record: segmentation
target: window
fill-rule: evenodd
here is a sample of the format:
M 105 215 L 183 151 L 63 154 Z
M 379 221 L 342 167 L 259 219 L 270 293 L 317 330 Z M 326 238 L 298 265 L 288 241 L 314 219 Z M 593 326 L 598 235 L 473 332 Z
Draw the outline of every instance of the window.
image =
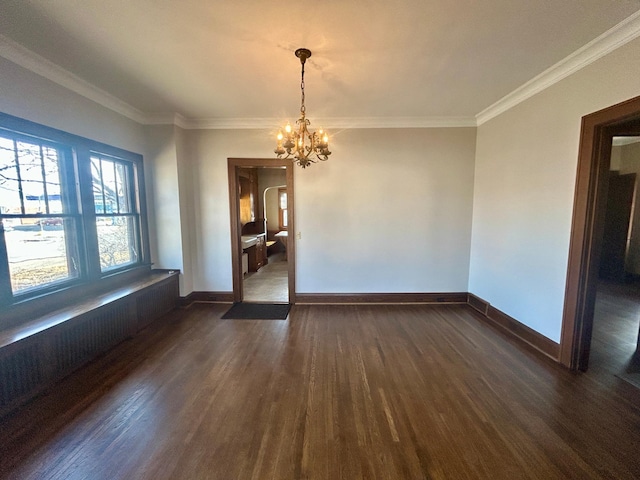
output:
M 7 305 L 71 286 L 97 283 L 105 276 L 147 264 L 144 245 L 148 244 L 141 192 L 143 188 L 141 156 L 0 113 L 0 305 Z
M 101 271 L 106 271 L 137 262 L 139 246 L 137 227 L 139 223 L 139 215 L 134 206 L 133 169 L 130 163 L 119 160 L 93 155 L 91 159 L 91 164 L 94 204 L 96 217 L 97 233 Z
M 285 188 L 278 188 L 278 197 L 279 219 L 279 230 L 287 230 L 288 224 L 288 217 L 287 196 L 287 192 Z
M 12 295 L 19 295 L 72 280 L 79 276 L 77 243 L 78 211 L 72 179 L 74 173 L 67 170 L 69 153 L 63 147 L 47 142 L 0 131 L 0 213 L 2 217 L 7 262 Z

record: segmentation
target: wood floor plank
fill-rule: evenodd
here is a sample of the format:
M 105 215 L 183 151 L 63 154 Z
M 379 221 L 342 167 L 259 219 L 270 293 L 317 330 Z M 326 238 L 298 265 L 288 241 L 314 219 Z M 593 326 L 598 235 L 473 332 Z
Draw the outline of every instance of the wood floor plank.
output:
M 592 374 L 574 374 L 514 342 L 482 321 L 465 305 L 322 305 L 294 306 L 288 320 L 220 320 L 226 305 L 204 304 L 178 310 L 59 383 L 55 388 L 0 421 L 0 478 L 181 479 L 441 479 L 640 478 L 640 393 L 601 368 Z

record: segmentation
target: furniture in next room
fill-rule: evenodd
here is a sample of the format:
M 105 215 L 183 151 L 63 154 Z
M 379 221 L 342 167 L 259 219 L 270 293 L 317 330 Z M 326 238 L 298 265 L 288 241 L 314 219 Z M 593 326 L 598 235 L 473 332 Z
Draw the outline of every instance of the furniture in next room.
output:
M 262 267 L 267 264 L 266 234 L 262 233 L 257 234 L 245 234 L 241 236 L 242 252 L 247 254 L 248 264 L 248 272 L 257 272 Z
M 287 246 L 288 232 L 286 231 L 280 231 L 273 236 L 282 243 L 284 247 L 285 259 L 286 261 L 287 257 Z

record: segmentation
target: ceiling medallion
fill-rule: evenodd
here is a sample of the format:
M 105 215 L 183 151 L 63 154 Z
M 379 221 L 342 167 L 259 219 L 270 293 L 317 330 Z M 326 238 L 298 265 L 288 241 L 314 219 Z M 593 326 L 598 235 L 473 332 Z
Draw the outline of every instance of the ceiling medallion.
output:
M 331 153 L 328 148 L 328 134 L 321 129 L 317 132 L 309 132 L 308 127 L 311 123 L 306 117 L 305 105 L 304 78 L 304 68 L 306 60 L 311 56 L 311 51 L 304 48 L 300 48 L 295 51 L 295 55 L 299 58 L 302 66 L 301 73 L 301 100 L 300 117 L 296 122 L 296 129 L 294 130 L 288 121 L 285 127 L 278 132 L 277 139 L 277 146 L 273 153 L 277 153 L 277 158 L 292 158 L 298 165 L 304 168 L 319 160 L 326 161 Z

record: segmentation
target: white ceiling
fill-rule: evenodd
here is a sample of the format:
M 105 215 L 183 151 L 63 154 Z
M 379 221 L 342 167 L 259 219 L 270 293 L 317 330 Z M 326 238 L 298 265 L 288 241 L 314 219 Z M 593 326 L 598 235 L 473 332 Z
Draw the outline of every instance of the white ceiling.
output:
M 9 42 L 21 46 L 113 96 L 149 118 L 176 114 L 190 120 L 270 119 L 276 121 L 297 116 L 300 99 L 300 63 L 292 52 L 300 46 L 313 51 L 306 68 L 306 104 L 309 117 L 351 120 L 431 118 L 470 119 L 505 96 L 639 10 L 640 0 L 330 0 L 313 2 L 282 0 L 0 0 L 0 34 Z

